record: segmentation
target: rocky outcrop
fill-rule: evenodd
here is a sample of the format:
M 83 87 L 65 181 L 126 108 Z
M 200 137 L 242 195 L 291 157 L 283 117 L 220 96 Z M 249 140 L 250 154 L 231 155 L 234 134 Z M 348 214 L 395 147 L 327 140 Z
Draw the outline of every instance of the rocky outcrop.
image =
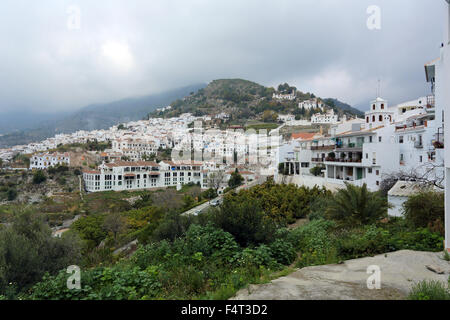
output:
M 450 272 L 450 262 L 443 260 L 443 253 L 422 252 L 404 250 L 396 252 L 347 261 L 342 264 L 306 267 L 298 270 L 287 276 L 274 280 L 268 284 L 258 285 L 252 285 L 245 289 L 239 291 L 232 300 L 383 300 L 404 299 L 413 285 L 423 280 L 436 280 L 447 283 Z M 372 273 L 368 273 L 368 266 L 378 266 L 380 271 L 380 289 L 368 289 L 367 282 Z M 433 266 L 434 271 L 430 270 L 429 266 Z M 437 274 L 435 270 L 440 270 Z

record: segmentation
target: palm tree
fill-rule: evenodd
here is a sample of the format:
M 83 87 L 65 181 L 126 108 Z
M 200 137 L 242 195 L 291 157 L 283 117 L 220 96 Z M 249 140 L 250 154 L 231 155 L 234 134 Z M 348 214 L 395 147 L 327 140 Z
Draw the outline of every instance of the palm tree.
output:
M 365 183 L 361 188 L 348 183 L 346 183 L 346 188 L 340 190 L 336 193 L 330 206 L 326 211 L 326 215 L 330 218 L 348 225 L 363 225 L 373 223 L 382 218 L 387 216 L 387 210 L 390 206 L 386 199 L 381 196 L 379 192 L 370 192 Z

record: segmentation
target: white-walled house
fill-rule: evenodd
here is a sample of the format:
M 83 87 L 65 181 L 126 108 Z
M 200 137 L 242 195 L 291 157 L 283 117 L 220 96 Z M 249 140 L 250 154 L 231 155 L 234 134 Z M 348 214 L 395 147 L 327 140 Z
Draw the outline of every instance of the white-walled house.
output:
M 307 100 L 300 102 L 299 102 L 298 106 L 301 110 L 303 107 L 306 111 L 307 110 L 318 108 L 323 110 L 324 106 L 323 102 L 320 100 L 316 98 L 308 100 Z
M 332 109 L 327 112 L 323 114 L 321 113 L 317 113 L 311 116 L 311 123 L 314 124 L 334 124 L 338 123 L 338 115 L 334 113 L 334 112 Z
M 69 166 L 70 164 L 70 157 L 68 153 L 58 153 L 54 152 L 56 153 L 45 153 L 35 154 L 31 157 L 30 162 L 30 169 L 45 169 L 59 165 L 65 165 Z
M 104 163 L 98 167 L 98 170 L 89 170 L 83 171 L 83 176 L 85 191 L 90 192 L 135 190 L 171 187 L 191 183 L 199 184 L 204 189 L 208 188 L 209 183 L 208 178 L 210 171 L 203 168 L 203 163 L 190 161 L 182 162 L 163 161 L 159 163 L 148 161 L 138 161 L 134 162 L 118 161 L 113 163 Z
M 442 44 L 440 51 L 440 58 L 431 66 L 425 66 L 428 80 L 433 83 L 435 90 L 436 118 L 437 126 L 439 128 L 441 120 L 448 127 L 450 123 L 450 39 L 450 2 L 447 0 L 447 11 L 448 9 L 447 19 L 446 36 Z M 445 185 L 445 246 L 450 252 L 450 148 L 444 148 L 445 156 L 445 176 L 446 178 Z M 444 130 L 444 141 L 450 142 L 450 130 Z
M 388 210 L 388 215 L 394 217 L 399 217 L 403 216 L 403 204 L 407 201 L 409 197 L 417 194 L 421 192 L 422 190 L 421 186 L 417 182 L 407 181 L 397 181 L 397 183 L 389 190 L 388 195 L 388 201 L 391 206 Z

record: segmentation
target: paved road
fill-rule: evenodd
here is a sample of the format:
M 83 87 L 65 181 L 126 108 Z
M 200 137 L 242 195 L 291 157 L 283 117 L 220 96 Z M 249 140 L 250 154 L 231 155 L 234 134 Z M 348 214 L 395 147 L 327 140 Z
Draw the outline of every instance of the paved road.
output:
M 223 196 L 224 195 L 221 195 L 207 202 L 193 208 L 181 214 L 184 215 L 197 215 L 202 212 L 206 210 L 211 206 L 211 202 L 218 201 L 222 202 Z M 265 178 L 259 178 L 245 185 L 240 186 L 235 190 L 238 192 L 241 190 L 250 188 L 259 184 L 261 184 L 265 182 Z

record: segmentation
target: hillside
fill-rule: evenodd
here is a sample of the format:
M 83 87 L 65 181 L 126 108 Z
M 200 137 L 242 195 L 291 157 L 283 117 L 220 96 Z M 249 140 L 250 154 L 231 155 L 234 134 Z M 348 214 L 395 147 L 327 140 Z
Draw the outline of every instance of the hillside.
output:
M 102 104 L 92 104 L 68 115 L 50 118 L 49 120 L 35 123 L 34 127 L 28 129 L 7 133 L 0 137 L 0 147 L 4 147 L 28 143 L 43 140 L 58 133 L 71 133 L 80 130 L 87 130 L 106 129 L 121 122 L 125 122 L 139 120 L 143 118 L 150 112 L 161 106 L 165 106 L 175 99 L 181 98 L 192 92 L 204 87 L 203 83 L 172 90 L 157 94 L 134 98 L 129 98 Z
M 266 87 L 251 81 L 239 79 L 219 79 L 211 82 L 204 88 L 182 99 L 179 99 L 171 103 L 172 109 L 161 112 L 153 112 L 148 116 L 156 116 L 169 117 L 178 116 L 183 113 L 190 112 L 197 116 L 216 114 L 224 112 L 229 114 L 233 123 L 237 123 L 245 121 L 249 119 L 258 119 L 267 122 L 276 121 L 274 114 L 292 114 L 296 115 L 298 119 L 309 119 L 312 113 L 321 111 L 317 109 L 308 111 L 298 109 L 298 103 L 305 100 L 317 97 L 311 93 L 304 93 L 286 84 L 280 85 L 277 90 L 270 87 Z M 334 109 L 339 115 L 359 116 L 363 115 L 360 111 L 336 99 L 322 99 L 329 107 Z M 287 94 L 295 91 L 296 97 L 294 101 L 273 99 L 273 93 Z
M 337 99 L 331 98 L 324 99 L 324 101 L 328 106 L 334 107 L 335 111 L 341 111 L 356 115 L 360 117 L 364 116 L 364 112 L 347 104 L 342 102 Z

